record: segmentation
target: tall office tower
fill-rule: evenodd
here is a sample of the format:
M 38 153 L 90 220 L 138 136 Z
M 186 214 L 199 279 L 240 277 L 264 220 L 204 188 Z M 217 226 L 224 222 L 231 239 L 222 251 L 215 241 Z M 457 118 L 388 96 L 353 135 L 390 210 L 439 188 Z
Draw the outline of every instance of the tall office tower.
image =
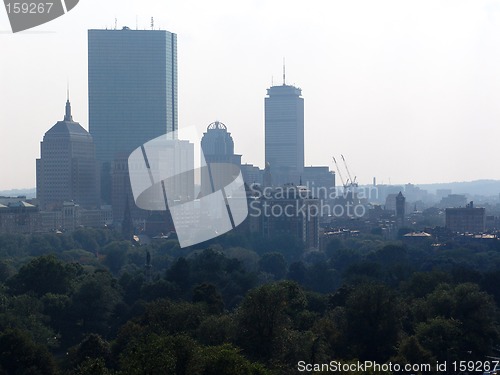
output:
M 304 167 L 304 101 L 301 95 L 301 89 L 290 85 L 286 85 L 285 80 L 285 75 L 283 75 L 283 85 L 279 86 L 273 86 L 267 90 L 268 97 L 265 98 L 265 157 L 266 165 L 269 163 L 271 173 L 273 177 L 273 184 L 278 185 L 286 183 L 293 183 L 298 184 Z
M 89 130 L 93 137 L 96 147 L 96 156 L 102 167 L 102 198 L 109 203 L 111 202 L 111 174 L 112 164 L 116 157 L 124 153 L 128 154 L 146 142 L 163 134 L 177 129 L 177 49 L 176 34 L 163 30 L 133 30 L 126 27 L 120 30 L 88 30 L 88 76 L 89 98 Z
M 41 146 L 41 158 L 36 160 L 37 184 L 37 198 L 42 209 L 47 210 L 61 207 L 65 201 L 72 201 L 86 208 L 97 207 L 99 202 L 98 189 L 98 169 L 95 154 L 95 149 L 92 137 L 79 123 L 73 121 L 71 113 L 71 106 L 68 98 L 66 105 L 66 111 L 63 121 L 59 121 L 49 130 L 45 134 Z
M 398 227 L 403 227 L 404 225 L 405 209 L 406 203 L 406 199 L 403 195 L 401 191 L 398 194 L 395 199 L 396 201 L 396 223 Z

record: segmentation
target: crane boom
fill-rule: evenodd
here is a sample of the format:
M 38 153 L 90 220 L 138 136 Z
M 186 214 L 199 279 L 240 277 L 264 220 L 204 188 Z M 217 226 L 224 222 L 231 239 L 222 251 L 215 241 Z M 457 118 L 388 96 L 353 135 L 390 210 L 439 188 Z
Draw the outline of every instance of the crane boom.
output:
M 347 185 L 341 173 L 340 169 L 336 160 L 335 157 L 332 156 L 334 162 L 338 173 L 344 188 L 346 188 Z
M 347 171 L 348 176 L 351 183 L 351 184 L 355 184 L 356 175 L 353 181 L 347 164 L 345 159 L 343 155 L 341 153 L 341 157 L 344 163 L 346 171 Z

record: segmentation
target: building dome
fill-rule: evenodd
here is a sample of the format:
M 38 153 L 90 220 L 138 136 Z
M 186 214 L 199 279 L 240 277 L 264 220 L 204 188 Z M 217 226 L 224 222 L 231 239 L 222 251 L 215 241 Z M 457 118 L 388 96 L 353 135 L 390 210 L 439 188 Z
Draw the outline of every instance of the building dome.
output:
M 205 156 L 212 155 L 218 155 L 223 156 L 234 155 L 234 143 L 230 133 L 227 131 L 227 127 L 222 122 L 216 121 L 207 126 L 207 130 L 204 134 L 201 142 L 201 146 L 203 150 Z
M 216 121 L 212 123 L 207 127 L 207 131 L 209 130 L 213 130 L 217 129 L 220 130 L 227 131 L 227 129 L 226 125 L 218 121 Z

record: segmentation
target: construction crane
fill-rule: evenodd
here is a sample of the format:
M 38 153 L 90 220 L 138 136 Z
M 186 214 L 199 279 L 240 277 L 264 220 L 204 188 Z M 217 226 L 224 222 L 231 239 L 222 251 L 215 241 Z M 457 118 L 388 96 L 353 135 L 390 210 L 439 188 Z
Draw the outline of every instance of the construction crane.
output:
M 345 159 L 343 155 L 341 153 L 341 157 L 344 163 L 345 167 L 346 170 L 349 177 L 350 182 L 351 183 L 347 184 L 353 187 L 356 187 L 357 185 L 356 180 L 356 176 L 352 179 L 348 166 Z
M 341 173 L 340 169 L 336 160 L 335 157 L 332 156 L 334 162 L 338 173 L 344 188 L 345 190 L 347 186 L 347 184 L 344 179 Z

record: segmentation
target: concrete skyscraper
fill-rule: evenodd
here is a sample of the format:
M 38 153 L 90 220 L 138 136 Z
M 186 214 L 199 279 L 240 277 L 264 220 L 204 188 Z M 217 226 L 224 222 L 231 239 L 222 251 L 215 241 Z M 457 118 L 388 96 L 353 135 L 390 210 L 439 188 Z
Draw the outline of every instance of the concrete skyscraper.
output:
M 96 156 L 102 167 L 102 188 L 101 195 L 110 204 L 112 163 L 117 156 L 130 153 L 135 149 L 150 140 L 177 129 L 177 49 L 176 34 L 163 30 L 133 30 L 126 27 L 120 30 L 88 30 L 88 77 L 89 99 L 89 130 L 94 139 L 96 150 Z
M 85 208 L 97 207 L 99 203 L 98 188 L 98 169 L 95 154 L 95 149 L 92 137 L 79 123 L 73 121 L 70 102 L 68 98 L 64 119 L 56 123 L 51 129 L 47 131 L 41 143 L 41 158 L 36 160 L 37 183 L 37 198 L 42 209 L 48 210 L 61 208 L 64 202 L 73 202 Z
M 301 95 L 301 88 L 285 84 L 285 76 L 283 73 L 283 84 L 280 86 L 273 86 L 267 90 L 268 97 L 265 98 L 265 157 L 266 165 L 269 164 L 274 184 L 293 183 L 298 184 L 304 167 L 304 101 Z

